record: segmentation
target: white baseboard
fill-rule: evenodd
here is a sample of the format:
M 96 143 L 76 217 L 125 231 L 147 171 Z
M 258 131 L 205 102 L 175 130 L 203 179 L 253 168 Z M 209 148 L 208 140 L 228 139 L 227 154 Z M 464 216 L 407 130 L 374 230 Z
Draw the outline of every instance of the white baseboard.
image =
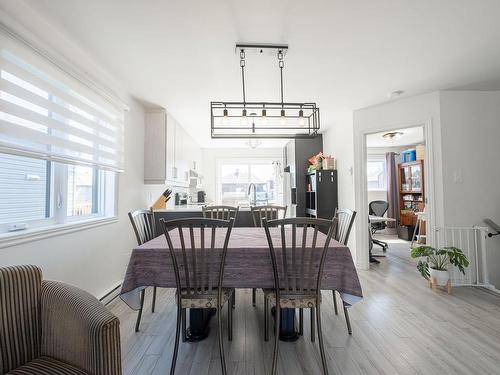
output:
M 112 288 L 100 298 L 98 299 L 105 305 L 107 305 L 117 297 L 119 296 L 121 288 L 122 283 L 121 282 Z

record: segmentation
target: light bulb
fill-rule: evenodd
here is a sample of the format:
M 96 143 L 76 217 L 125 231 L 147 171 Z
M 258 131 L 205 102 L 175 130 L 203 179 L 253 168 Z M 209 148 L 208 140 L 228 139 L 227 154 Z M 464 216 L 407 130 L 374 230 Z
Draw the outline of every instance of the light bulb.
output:
M 243 109 L 242 114 L 241 121 L 240 119 L 240 124 L 243 126 L 247 126 L 248 124 L 247 112 L 246 109 Z
M 263 109 L 262 112 L 261 124 L 264 126 L 266 126 L 268 124 L 267 113 L 265 109 Z
M 223 114 L 222 124 L 226 126 L 229 122 L 228 113 L 227 109 L 224 109 Z
M 287 124 L 287 120 L 285 116 L 285 111 L 283 108 L 281 111 L 280 125 L 285 126 Z
M 305 120 L 303 116 L 303 110 L 301 110 L 303 109 L 299 110 L 299 116 L 298 123 L 299 127 L 304 127 L 305 125 Z

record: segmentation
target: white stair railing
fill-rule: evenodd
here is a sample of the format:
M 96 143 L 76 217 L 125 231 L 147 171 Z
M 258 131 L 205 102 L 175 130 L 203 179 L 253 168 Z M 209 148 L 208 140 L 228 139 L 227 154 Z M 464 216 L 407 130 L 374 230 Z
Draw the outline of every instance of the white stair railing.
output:
M 469 260 L 469 266 L 465 271 L 465 275 L 460 272 L 455 266 L 450 269 L 450 274 L 452 285 L 457 286 L 474 286 L 491 287 L 489 283 L 486 256 L 486 240 L 488 231 L 488 227 L 471 226 L 473 227 L 436 227 L 433 240 L 434 247 L 448 247 L 452 246 L 462 250 Z

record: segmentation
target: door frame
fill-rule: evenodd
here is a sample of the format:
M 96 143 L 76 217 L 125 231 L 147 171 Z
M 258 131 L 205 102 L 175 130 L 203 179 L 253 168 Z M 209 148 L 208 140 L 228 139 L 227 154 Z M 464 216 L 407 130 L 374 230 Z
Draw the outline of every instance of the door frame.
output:
M 368 218 L 367 180 L 366 176 L 367 170 L 366 164 L 367 160 L 366 137 L 369 134 L 377 133 L 385 131 L 389 132 L 396 130 L 422 126 L 424 130 L 425 150 L 424 179 L 426 212 L 427 216 L 426 221 L 426 239 L 428 244 L 434 243 L 434 231 L 430 228 L 434 228 L 436 220 L 436 207 L 435 200 L 436 194 L 434 180 L 434 138 L 432 128 L 432 118 L 425 119 L 402 123 L 385 124 L 367 129 L 354 129 L 354 148 L 355 158 L 354 163 L 357 168 L 355 168 L 355 205 L 359 220 L 356 220 L 356 266 L 361 269 L 365 270 L 369 270 L 370 266 L 369 259 L 368 220 L 361 220 L 362 217 Z

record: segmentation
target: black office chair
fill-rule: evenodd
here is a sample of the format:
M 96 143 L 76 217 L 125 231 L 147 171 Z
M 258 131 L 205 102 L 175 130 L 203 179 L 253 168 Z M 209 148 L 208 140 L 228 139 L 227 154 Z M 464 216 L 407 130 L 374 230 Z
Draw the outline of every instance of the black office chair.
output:
M 389 203 L 387 201 L 377 200 L 378 201 L 373 201 L 369 203 L 369 215 L 383 217 L 386 213 L 389 207 Z M 386 222 L 377 222 L 375 223 L 371 223 L 371 232 L 373 236 L 377 231 L 384 230 L 387 226 Z M 372 239 L 373 243 L 381 246 L 384 252 L 388 249 L 388 245 L 386 242 L 375 239 Z

